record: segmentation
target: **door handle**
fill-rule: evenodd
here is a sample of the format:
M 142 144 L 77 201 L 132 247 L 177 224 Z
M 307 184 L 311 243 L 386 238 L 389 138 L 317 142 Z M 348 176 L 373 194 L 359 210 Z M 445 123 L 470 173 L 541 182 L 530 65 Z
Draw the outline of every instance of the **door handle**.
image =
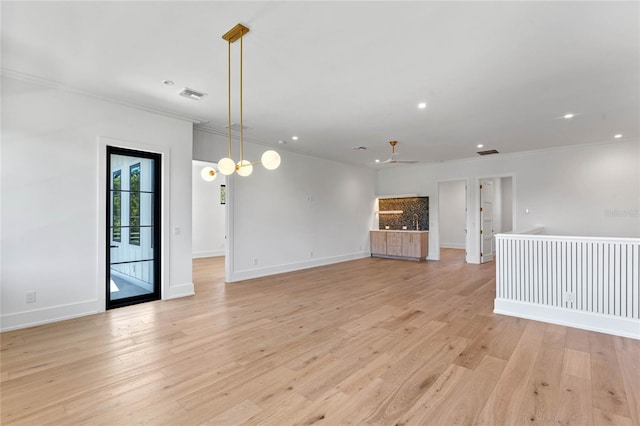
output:
M 117 248 L 120 246 L 114 245 L 110 245 L 110 248 Z

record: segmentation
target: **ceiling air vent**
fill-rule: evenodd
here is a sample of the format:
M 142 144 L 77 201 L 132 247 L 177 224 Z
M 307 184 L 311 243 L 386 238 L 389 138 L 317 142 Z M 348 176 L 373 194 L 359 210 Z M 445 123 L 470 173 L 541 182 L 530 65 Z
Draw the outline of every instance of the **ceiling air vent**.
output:
M 179 95 L 183 97 L 195 100 L 199 100 L 203 98 L 206 94 L 186 87 L 180 92 L 179 91 Z
M 351 149 L 356 150 L 363 151 L 367 149 L 367 147 L 363 146 L 355 146 Z
M 480 155 L 487 155 L 496 154 L 500 153 L 496 150 L 495 149 L 491 150 L 479 151 L 477 153 Z
M 232 122 L 230 126 L 228 124 L 224 126 L 225 128 L 230 129 L 235 131 L 239 131 L 241 128 L 240 124 L 233 122 Z M 246 130 L 248 127 L 245 125 L 243 125 L 241 129 Z

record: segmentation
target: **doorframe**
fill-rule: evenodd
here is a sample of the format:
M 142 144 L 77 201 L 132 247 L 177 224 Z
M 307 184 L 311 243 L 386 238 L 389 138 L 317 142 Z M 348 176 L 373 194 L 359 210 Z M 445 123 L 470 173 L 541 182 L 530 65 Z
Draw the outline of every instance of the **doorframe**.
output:
M 436 181 L 437 199 L 437 208 L 435 213 L 437 218 L 435 239 L 437 244 L 435 244 L 437 249 L 433 260 L 440 260 L 440 209 L 441 183 L 465 181 L 465 226 L 466 230 L 465 239 L 465 261 L 469 263 L 470 243 L 470 234 L 469 230 L 470 222 L 469 196 L 470 192 L 468 188 L 469 184 L 469 178 L 460 177 L 458 178 L 453 178 L 438 180 Z
M 169 240 L 171 235 L 170 230 L 170 184 L 171 180 L 170 167 L 171 154 L 170 148 L 102 136 L 97 136 L 97 149 L 98 167 L 96 167 L 97 179 L 97 215 L 96 238 L 97 245 L 96 250 L 96 290 L 97 298 L 96 312 L 106 312 L 106 246 L 107 242 L 105 226 L 107 220 L 106 213 L 106 202 L 107 196 L 105 192 L 107 185 L 107 146 L 160 154 L 161 158 L 159 168 L 161 174 L 160 237 L 160 300 L 171 298 L 170 289 L 170 247 Z
M 161 254 L 163 245 L 161 238 L 162 209 L 161 209 L 163 197 L 161 184 L 162 180 L 162 154 L 107 145 L 106 164 L 105 208 L 106 212 L 105 217 L 105 270 L 105 285 L 105 309 L 111 309 L 158 300 L 160 299 L 162 280 L 161 272 L 162 258 Z M 152 250 L 153 254 L 153 291 L 150 293 L 114 300 L 110 298 L 111 256 L 109 249 L 111 245 L 110 232 L 111 228 L 110 221 L 112 212 L 110 208 L 111 198 L 112 155 L 120 155 L 130 158 L 151 160 L 153 164 L 153 172 L 152 177 L 154 190 L 152 199 L 153 235 L 154 246 Z
M 209 182 L 205 184 L 218 186 L 224 184 L 226 188 L 226 199 L 223 210 L 224 210 L 222 232 L 224 235 L 224 246 L 223 250 L 218 251 L 219 254 L 200 256 L 197 257 L 226 256 L 228 255 L 227 251 L 228 241 L 229 240 L 227 226 L 228 214 L 227 214 L 229 202 L 229 182 L 230 176 L 221 175 L 224 180 L 224 183 L 222 183 L 216 179 L 216 180 Z M 216 161 L 200 160 L 194 159 L 192 162 L 192 169 L 194 165 L 201 170 L 204 167 L 212 167 L 217 170 L 218 166 Z M 194 202 L 194 198 L 192 198 L 192 233 L 193 231 L 193 218 L 195 210 Z M 193 247 L 192 248 L 191 255 L 193 259 L 198 258 L 193 256 Z M 195 179 L 202 179 L 199 175 Z M 193 240 L 191 245 L 193 246 Z
M 477 219 L 478 226 L 473 230 L 476 244 L 471 243 L 471 247 L 475 246 L 477 249 L 477 253 L 474 253 L 473 262 L 474 263 L 480 264 L 480 248 L 481 240 L 479 232 L 480 232 L 480 185 L 482 180 L 485 179 L 506 178 L 508 177 L 512 178 L 512 230 L 516 230 L 517 203 L 515 193 L 516 195 L 516 173 L 501 173 L 495 174 L 477 176 L 474 181 L 475 211 L 472 212 Z

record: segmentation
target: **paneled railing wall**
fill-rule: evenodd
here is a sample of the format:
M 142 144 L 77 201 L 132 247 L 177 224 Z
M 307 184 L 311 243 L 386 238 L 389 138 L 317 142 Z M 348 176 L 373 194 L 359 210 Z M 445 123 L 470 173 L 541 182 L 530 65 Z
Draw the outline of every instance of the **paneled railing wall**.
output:
M 567 237 L 538 235 L 498 234 L 496 238 L 496 287 L 495 312 L 630 337 L 640 338 L 640 239 L 614 238 Z

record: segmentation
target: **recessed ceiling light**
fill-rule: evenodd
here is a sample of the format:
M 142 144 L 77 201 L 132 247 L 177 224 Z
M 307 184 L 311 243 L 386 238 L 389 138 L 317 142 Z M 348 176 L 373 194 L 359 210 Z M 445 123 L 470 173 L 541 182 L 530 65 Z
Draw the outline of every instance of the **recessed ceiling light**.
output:
M 163 80 L 163 82 L 162 83 L 166 85 L 171 86 L 175 84 L 174 81 L 170 80 Z
M 564 115 L 563 118 L 568 119 L 570 119 L 574 117 L 574 114 L 572 113 L 568 113 Z
M 485 146 L 483 144 L 479 144 L 478 143 L 477 148 L 482 148 Z
M 292 140 L 298 140 L 298 137 L 296 136 L 292 136 Z
M 418 104 L 418 108 L 423 109 L 425 109 L 427 105 L 426 102 L 422 102 Z
M 375 163 L 379 163 L 380 161 L 381 160 L 377 159 L 376 158 Z
M 614 139 L 615 138 L 617 139 L 622 138 L 623 135 L 621 134 L 618 134 L 614 135 Z

